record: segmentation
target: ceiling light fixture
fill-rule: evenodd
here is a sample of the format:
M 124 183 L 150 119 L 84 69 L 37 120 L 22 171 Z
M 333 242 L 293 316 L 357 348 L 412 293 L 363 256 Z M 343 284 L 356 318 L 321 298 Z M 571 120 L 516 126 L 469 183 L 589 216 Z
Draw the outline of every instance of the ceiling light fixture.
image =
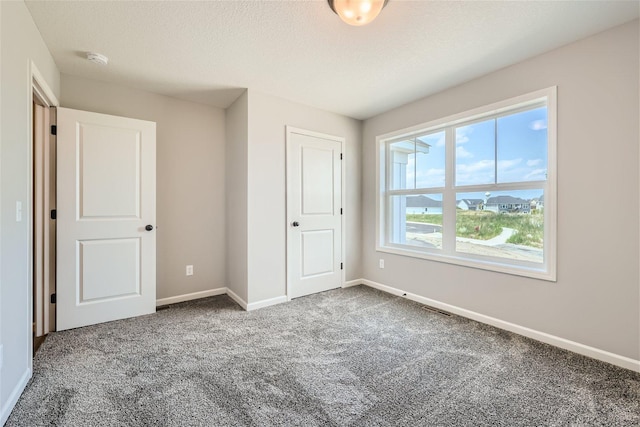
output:
M 386 5 L 389 0 L 327 0 L 332 10 L 347 24 L 355 26 L 360 26 L 368 24 L 376 18 L 380 12 Z
M 106 66 L 108 62 L 108 58 L 104 55 L 97 53 L 91 52 L 87 52 L 86 56 L 88 60 L 92 62 L 102 66 Z

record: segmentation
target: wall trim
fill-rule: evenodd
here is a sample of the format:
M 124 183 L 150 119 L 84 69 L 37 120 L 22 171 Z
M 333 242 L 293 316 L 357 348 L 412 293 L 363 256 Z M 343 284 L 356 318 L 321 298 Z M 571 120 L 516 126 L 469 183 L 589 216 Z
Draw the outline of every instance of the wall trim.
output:
M 247 304 L 246 311 L 250 311 L 270 306 L 289 301 L 286 295 L 277 297 L 251 303 Z
M 30 377 L 33 367 L 33 358 L 32 354 L 33 348 L 33 328 L 32 324 L 33 320 L 33 272 L 34 250 L 33 244 L 34 222 L 32 206 L 34 197 L 34 183 L 33 179 L 34 169 L 33 137 L 34 133 L 33 109 L 34 93 L 38 100 L 50 107 L 59 107 L 59 102 L 47 81 L 37 67 L 34 61 L 29 58 L 27 66 L 28 74 L 27 98 L 29 102 L 27 106 L 28 128 L 29 133 L 28 138 L 29 175 L 28 200 L 26 200 L 26 215 L 28 231 L 28 249 L 27 254 L 28 266 L 27 282 L 28 280 L 28 316 L 25 320 L 25 333 L 28 338 L 26 351 L 24 354 L 27 359 L 28 373 L 27 382 Z M 4 412 L 0 412 L 0 416 L 4 418 Z M 8 401 L 9 403 L 13 397 L 13 393 Z M 18 383 L 15 390 L 22 384 Z M 25 389 L 22 386 L 20 393 Z
M 364 284 L 364 279 L 355 279 L 357 280 L 346 281 L 343 283 L 342 288 L 346 288 L 355 286 L 359 285 Z
M 48 84 L 46 80 L 41 73 L 34 62 L 31 59 L 29 62 L 29 66 L 31 81 L 31 86 L 29 90 L 36 91 L 43 101 L 47 102 L 49 107 L 56 107 L 61 106 L 53 91 Z
M 222 287 L 208 290 L 190 293 L 156 300 L 156 307 L 187 301 L 208 297 L 213 296 L 221 295 L 227 293 L 227 287 Z
M 247 311 L 248 304 L 234 292 L 230 289 L 226 287 L 226 294 L 238 304 L 246 311 Z
M 640 361 L 586 345 L 553 335 L 482 314 L 408 292 L 399 289 L 366 279 L 360 279 L 362 280 L 350 282 L 359 282 L 367 286 L 398 296 L 404 297 L 419 303 L 431 306 L 457 315 L 502 329 L 585 356 L 615 365 L 636 372 L 640 372 Z
M 32 372 L 30 368 L 28 368 L 18 382 L 14 389 L 8 398 L 7 402 L 0 408 L 0 426 L 4 425 L 12 411 L 26 387 L 28 382 L 32 375 Z

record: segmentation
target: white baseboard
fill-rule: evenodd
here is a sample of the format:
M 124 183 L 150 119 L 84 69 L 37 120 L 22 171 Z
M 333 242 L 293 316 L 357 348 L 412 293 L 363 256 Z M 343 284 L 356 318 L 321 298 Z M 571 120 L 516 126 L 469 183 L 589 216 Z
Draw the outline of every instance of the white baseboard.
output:
M 289 301 L 286 295 L 283 296 L 281 296 L 248 304 L 246 308 L 247 311 L 250 311 L 270 306 Z
M 234 292 L 230 289 L 226 287 L 226 292 L 229 297 L 231 298 L 238 304 L 246 311 L 247 311 L 247 307 L 248 305 L 246 301 L 245 301 L 241 298 Z
M 359 285 L 364 284 L 364 279 L 355 279 L 357 280 L 346 281 L 342 286 L 342 288 L 346 288 Z
M 185 294 L 156 300 L 156 307 L 171 304 L 203 298 L 212 296 L 221 295 L 227 293 L 227 288 L 225 287 Z
M 250 311 L 288 301 L 286 296 L 282 296 L 269 299 L 252 303 L 249 304 L 230 289 L 226 287 L 222 287 L 214 289 L 186 294 L 156 300 L 156 306 L 161 306 L 213 296 L 226 294 L 242 307 L 246 311 Z
M 368 286 L 394 295 L 401 296 L 419 303 L 427 305 L 467 318 L 521 335 L 548 344 L 621 367 L 640 373 L 640 361 L 589 346 L 515 324 L 465 309 L 405 291 L 365 279 L 357 281 Z
M 31 377 L 32 371 L 28 368 L 20 379 L 4 405 L 0 409 L 0 426 L 4 425 L 24 390 L 28 382 Z

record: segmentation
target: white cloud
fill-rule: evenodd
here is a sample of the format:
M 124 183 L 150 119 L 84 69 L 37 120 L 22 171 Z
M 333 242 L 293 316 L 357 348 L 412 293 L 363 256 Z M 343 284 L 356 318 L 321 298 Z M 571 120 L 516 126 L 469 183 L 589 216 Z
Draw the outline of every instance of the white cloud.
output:
M 525 180 L 529 180 L 533 181 L 540 180 L 545 180 L 546 178 L 546 169 L 534 169 L 534 170 L 525 175 Z
M 443 133 L 435 144 L 438 147 L 443 147 L 445 144 L 445 134 Z
M 536 121 L 532 121 L 529 125 L 530 129 L 534 130 L 535 131 L 547 129 L 547 125 L 545 121 L 543 120 L 534 120 Z
M 498 170 L 502 170 L 503 171 L 511 168 L 518 165 L 522 162 L 522 161 L 521 157 L 516 159 L 508 160 L 502 160 L 498 161 Z
M 540 164 L 542 161 L 542 159 L 529 159 L 531 160 L 527 160 L 526 165 L 530 167 L 536 166 Z
M 469 141 L 469 137 L 466 135 L 473 132 L 473 128 L 469 126 L 463 126 L 456 129 L 456 144 L 459 145 L 467 143 Z
M 475 163 L 467 164 L 458 164 L 456 170 L 457 174 L 467 174 L 489 170 L 494 168 L 494 160 L 481 160 Z
M 459 158 L 470 158 L 474 157 L 474 155 L 463 147 L 462 146 L 458 146 L 456 150 L 456 157 Z
M 425 171 L 418 171 L 416 178 L 418 188 L 419 187 L 435 187 L 444 186 L 445 180 L 445 170 L 438 168 L 432 168 Z
M 456 185 L 463 185 L 486 184 L 494 182 L 494 175 L 493 171 L 482 171 L 484 172 L 465 173 L 458 173 L 456 176 Z
M 419 170 L 417 175 L 418 177 L 437 176 L 444 176 L 446 170 L 442 169 L 436 168 L 432 168 L 423 172 Z
M 468 142 L 469 140 L 469 138 L 467 136 L 463 135 L 457 135 L 456 139 L 456 143 L 457 145 L 461 145 Z

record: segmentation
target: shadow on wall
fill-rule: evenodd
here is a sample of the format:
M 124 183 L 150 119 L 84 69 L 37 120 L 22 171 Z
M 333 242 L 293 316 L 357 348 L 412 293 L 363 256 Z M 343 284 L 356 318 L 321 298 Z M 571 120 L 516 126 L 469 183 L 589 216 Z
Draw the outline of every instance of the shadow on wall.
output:
M 169 92 L 165 95 L 176 98 L 193 102 L 209 105 L 216 107 L 225 109 L 229 107 L 240 95 L 246 91 L 246 88 L 228 87 L 221 87 L 210 88 L 195 89 L 184 91 Z

